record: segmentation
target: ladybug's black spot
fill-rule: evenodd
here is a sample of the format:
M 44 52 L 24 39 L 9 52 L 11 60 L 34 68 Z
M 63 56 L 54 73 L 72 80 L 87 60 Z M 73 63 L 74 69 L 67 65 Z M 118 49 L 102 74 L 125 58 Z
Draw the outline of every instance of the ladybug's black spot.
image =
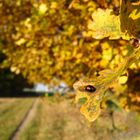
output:
M 96 90 L 96 88 L 95 87 L 91 85 L 87 85 L 86 87 L 85 85 L 85 90 L 89 92 L 95 92 Z

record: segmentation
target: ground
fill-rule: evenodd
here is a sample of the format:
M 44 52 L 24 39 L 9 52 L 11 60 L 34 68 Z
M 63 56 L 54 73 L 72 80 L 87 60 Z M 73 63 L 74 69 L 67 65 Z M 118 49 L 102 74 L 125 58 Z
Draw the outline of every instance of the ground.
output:
M 0 99 L 0 140 L 13 140 L 13 136 L 15 140 L 125 140 L 140 140 L 140 115 L 134 112 L 115 111 L 113 115 L 117 129 L 113 129 L 111 118 L 108 111 L 104 110 L 100 116 L 93 124 L 89 124 L 80 113 L 78 107 L 74 103 L 73 99 L 68 99 L 52 97 L 48 97 L 46 98 L 26 98 Z

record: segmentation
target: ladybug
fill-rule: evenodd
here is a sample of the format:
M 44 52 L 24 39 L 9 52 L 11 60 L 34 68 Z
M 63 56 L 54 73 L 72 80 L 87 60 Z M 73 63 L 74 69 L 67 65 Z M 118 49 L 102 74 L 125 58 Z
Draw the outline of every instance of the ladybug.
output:
M 132 45 L 136 48 L 139 47 L 140 44 L 140 40 L 136 39 L 131 39 L 131 41 L 130 41 Z
M 91 92 L 91 93 L 96 91 L 96 88 L 95 87 L 91 85 L 87 85 L 86 87 L 85 85 L 85 91 L 90 92 Z

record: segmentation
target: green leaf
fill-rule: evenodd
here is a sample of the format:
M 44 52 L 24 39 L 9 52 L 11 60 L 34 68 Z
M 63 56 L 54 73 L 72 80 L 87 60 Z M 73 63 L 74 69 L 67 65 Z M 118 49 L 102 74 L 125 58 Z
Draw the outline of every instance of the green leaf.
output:
M 114 110 L 119 110 L 121 108 L 119 106 L 115 101 L 111 100 L 107 100 L 106 103 L 109 109 Z
M 81 98 L 80 98 L 78 102 L 80 103 L 78 104 L 82 104 L 81 105 L 85 103 L 87 100 L 87 98 L 85 97 Z

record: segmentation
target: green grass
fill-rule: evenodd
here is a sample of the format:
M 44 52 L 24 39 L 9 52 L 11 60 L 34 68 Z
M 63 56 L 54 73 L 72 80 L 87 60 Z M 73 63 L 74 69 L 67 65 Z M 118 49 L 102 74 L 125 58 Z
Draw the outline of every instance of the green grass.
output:
M 62 140 L 63 132 L 64 131 L 63 129 L 66 122 L 65 123 L 65 118 L 62 117 L 63 114 L 58 116 L 57 114 L 53 114 L 51 113 L 56 113 L 56 109 L 54 110 L 55 112 L 53 112 L 54 107 L 54 103 L 48 101 L 48 103 L 45 102 L 45 103 L 40 100 L 40 103 L 37 108 L 37 113 L 30 123 L 24 130 L 21 134 L 19 139 L 22 140 L 56 140 Z M 51 109 L 52 106 L 52 111 Z M 53 116 L 54 115 L 56 116 Z
M 39 135 L 40 131 L 41 118 L 42 114 L 41 109 L 41 104 L 39 104 L 37 108 L 37 113 L 33 119 L 32 117 L 32 120 L 25 130 L 21 133 L 20 138 L 20 140 L 36 140 Z
M 40 103 L 37 109 L 37 113 L 30 123 L 24 130 L 21 134 L 19 139 L 22 140 L 86 140 L 103 140 L 101 139 L 108 140 L 123 140 L 127 135 L 127 140 L 135 139 L 139 138 L 140 127 L 137 123 L 135 117 L 139 118 L 139 114 L 134 116 L 133 112 L 131 113 L 124 119 L 126 115 L 121 113 L 121 111 L 118 115 L 118 120 L 121 123 L 117 125 L 118 127 L 121 125 L 126 125 L 127 129 L 122 129 L 119 131 L 116 130 L 112 131 L 113 130 L 110 116 L 108 115 L 106 111 L 106 114 L 101 116 L 98 120 L 94 122 L 92 126 L 88 127 L 87 123 L 86 122 L 80 114 L 78 108 L 77 109 L 73 103 L 72 105 L 70 100 L 58 100 L 53 99 L 53 103 L 51 98 L 46 98 L 46 100 L 40 101 Z M 121 120 L 122 118 L 122 122 L 120 120 Z M 128 118 L 131 117 L 130 119 Z M 130 122 L 132 123 L 127 123 Z
M 19 124 L 30 107 L 32 103 L 32 100 L 34 99 L 16 99 L 16 100 L 12 102 L 11 103 L 9 99 L 5 99 L 5 103 L 0 107 L 1 111 L 0 109 L 0 140 L 8 140 L 8 139 L 12 134 L 15 130 Z
M 51 98 L 46 98 L 40 99 L 37 105 L 36 112 L 32 119 L 27 125 L 20 133 L 18 140 L 103 140 L 124 140 L 124 138 L 127 140 L 139 140 L 140 134 L 140 128 L 139 121 L 140 117 L 137 113 L 129 112 L 131 113 L 119 112 L 115 112 L 115 121 L 118 127 L 123 125 L 125 129 L 117 130 L 113 130 L 110 116 L 108 112 L 104 111 L 96 121 L 89 127 L 88 123 L 84 120 L 82 115 L 79 113 L 79 109 L 73 104 L 72 100 L 66 100 L 62 99 L 62 100 L 56 98 L 52 100 L 52 96 Z M 8 102 L 3 104 L 3 107 L 0 106 L 2 110 L 0 111 L 1 116 L 0 117 L 0 140 L 8 140 L 9 136 L 15 129 L 29 107 L 31 103 L 30 99 L 19 99 L 9 103 Z M 2 128 L 1 123 L 3 126 Z

